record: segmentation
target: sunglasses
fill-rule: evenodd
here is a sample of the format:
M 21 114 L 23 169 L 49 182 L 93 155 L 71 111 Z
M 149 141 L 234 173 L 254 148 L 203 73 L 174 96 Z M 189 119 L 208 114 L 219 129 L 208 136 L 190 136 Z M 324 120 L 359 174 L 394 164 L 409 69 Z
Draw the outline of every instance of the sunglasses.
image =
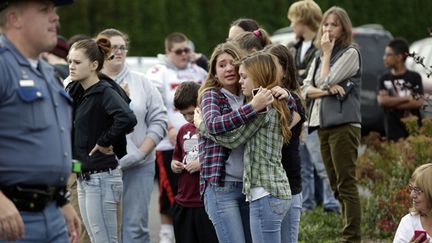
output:
M 191 49 L 189 48 L 185 48 L 183 49 L 179 49 L 171 51 L 173 52 L 177 55 L 182 55 L 183 53 L 187 54 L 190 53 Z

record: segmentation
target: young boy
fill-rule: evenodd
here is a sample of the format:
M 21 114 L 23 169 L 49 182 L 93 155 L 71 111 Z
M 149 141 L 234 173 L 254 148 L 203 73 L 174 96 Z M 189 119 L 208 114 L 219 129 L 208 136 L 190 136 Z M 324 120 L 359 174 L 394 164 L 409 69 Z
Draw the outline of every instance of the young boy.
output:
M 179 173 L 178 187 L 178 191 L 175 199 L 176 203 L 173 212 L 173 220 L 174 232 L 176 243 L 209 243 L 218 242 L 214 228 L 206 213 L 200 197 L 199 188 L 199 178 L 200 164 L 198 158 L 198 135 L 196 132 L 196 128 L 193 123 L 194 115 L 194 111 L 197 104 L 198 91 L 200 87 L 197 83 L 188 81 L 180 84 L 177 88 L 174 95 L 174 106 L 184 117 L 188 123 L 182 126 L 178 132 L 173 154 L 173 159 L 171 163 L 171 168 L 174 173 Z
M 420 75 L 416 72 L 412 71 L 406 69 L 405 62 L 409 49 L 407 41 L 402 38 L 395 38 L 387 45 L 383 59 L 384 61 L 384 65 L 390 69 L 390 71 L 385 73 L 380 79 L 378 85 L 379 92 L 377 98 L 378 104 L 384 108 L 385 115 L 384 124 L 386 136 L 388 140 L 395 141 L 408 136 L 405 126 L 401 120 L 402 118 L 413 115 L 418 117 L 418 121 L 420 125 L 420 109 L 423 104 L 423 100 L 413 98 L 415 94 L 419 95 L 423 95 L 423 88 Z

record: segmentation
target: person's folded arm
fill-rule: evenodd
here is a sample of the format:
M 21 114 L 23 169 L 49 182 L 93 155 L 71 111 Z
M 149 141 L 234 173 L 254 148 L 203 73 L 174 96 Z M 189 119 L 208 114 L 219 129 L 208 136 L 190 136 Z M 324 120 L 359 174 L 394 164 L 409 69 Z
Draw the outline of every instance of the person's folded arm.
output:
M 378 93 L 377 100 L 378 104 L 383 107 L 388 108 L 396 108 L 401 105 L 405 103 L 409 102 L 410 98 L 408 97 L 390 96 L 386 90 L 380 90 Z
M 316 83 L 321 84 L 319 88 L 326 90 L 335 84 L 337 84 L 355 75 L 358 71 L 360 67 L 359 56 L 358 52 L 354 48 L 350 48 L 343 54 L 339 57 L 333 65 L 329 66 L 329 69 L 326 75 L 321 73 L 316 78 Z
M 424 101 L 421 97 L 420 99 L 413 99 L 409 101 L 399 105 L 395 108 L 399 109 L 404 110 L 416 109 L 420 109 L 424 104 Z

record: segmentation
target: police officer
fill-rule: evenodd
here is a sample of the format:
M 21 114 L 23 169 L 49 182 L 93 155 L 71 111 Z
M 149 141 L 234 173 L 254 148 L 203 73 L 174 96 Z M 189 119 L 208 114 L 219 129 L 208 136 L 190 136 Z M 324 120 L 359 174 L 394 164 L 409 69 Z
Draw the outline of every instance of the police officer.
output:
M 53 69 L 39 58 L 40 53 L 51 50 L 56 44 L 57 39 L 56 26 L 59 18 L 55 10 L 56 5 L 70 4 L 74 0 L 0 0 L 0 25 L 3 33 L 0 37 L 0 199 L 0 242 L 14 240 L 29 242 L 77 242 L 81 226 L 77 214 L 68 203 L 65 187 L 71 168 L 71 116 L 70 99 L 61 86 L 54 78 Z

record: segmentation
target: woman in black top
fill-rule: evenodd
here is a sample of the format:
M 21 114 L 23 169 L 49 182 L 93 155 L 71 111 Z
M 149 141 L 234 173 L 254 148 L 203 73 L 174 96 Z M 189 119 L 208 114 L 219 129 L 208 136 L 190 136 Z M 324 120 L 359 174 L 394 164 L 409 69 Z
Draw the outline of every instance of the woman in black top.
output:
M 281 86 L 289 91 L 295 100 L 298 116 L 295 114 L 291 125 L 291 131 L 292 135 L 288 144 L 284 144 L 282 151 L 282 164 L 286 172 L 289 182 L 292 195 L 290 208 L 282 221 L 281 232 L 281 242 L 285 243 L 292 242 L 297 242 L 298 236 L 298 231 L 302 206 L 301 166 L 300 162 L 299 147 L 300 137 L 305 119 L 305 111 L 302 100 L 299 95 L 299 83 L 296 79 L 296 74 L 294 62 L 292 55 L 287 47 L 279 44 L 280 45 L 268 45 L 264 50 L 276 56 L 282 68 L 283 73 L 281 82 Z
M 73 105 L 73 158 L 82 161 L 82 171 L 78 176 L 78 198 L 81 215 L 87 231 L 92 242 L 118 242 L 117 231 L 117 205 L 120 201 L 123 186 L 117 160 L 126 154 L 126 144 L 125 135 L 132 130 L 136 123 L 136 118 L 119 92 L 122 92 L 107 77 L 98 75 L 105 61 L 111 54 L 111 46 L 108 39 L 101 38 L 96 41 L 90 39 L 77 42 L 71 48 L 68 58 L 71 82 L 66 89 L 74 100 Z

